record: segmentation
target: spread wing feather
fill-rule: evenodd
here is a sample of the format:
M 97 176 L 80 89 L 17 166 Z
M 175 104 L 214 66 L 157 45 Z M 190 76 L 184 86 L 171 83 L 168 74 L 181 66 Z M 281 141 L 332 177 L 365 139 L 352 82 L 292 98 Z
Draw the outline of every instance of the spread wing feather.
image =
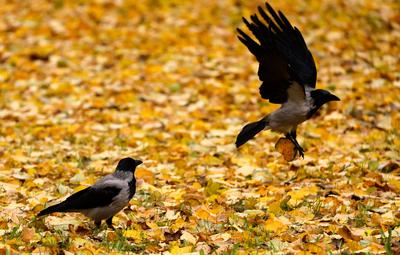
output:
M 262 98 L 267 99 L 272 103 L 282 104 L 288 100 L 288 89 L 291 83 L 294 81 L 303 86 L 315 87 L 317 73 L 315 63 L 311 53 L 308 49 L 303 37 L 299 30 L 291 25 L 289 21 L 282 12 L 276 13 L 270 5 L 266 2 L 266 7 L 268 14 L 260 7 L 257 8 L 263 21 L 255 14 L 250 17 L 251 22 L 243 18 L 245 24 L 256 39 L 256 41 L 240 29 L 237 29 L 239 39 L 249 50 L 256 58 L 259 63 L 259 67 L 258 74 L 262 84 L 259 89 Z

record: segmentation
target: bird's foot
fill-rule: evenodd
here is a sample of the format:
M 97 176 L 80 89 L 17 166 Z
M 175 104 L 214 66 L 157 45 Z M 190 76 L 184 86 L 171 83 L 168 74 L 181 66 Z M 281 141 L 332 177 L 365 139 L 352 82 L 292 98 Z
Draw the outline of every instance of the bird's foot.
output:
M 112 224 L 112 218 L 107 219 L 106 221 L 108 228 L 112 228 L 110 229 L 115 230 L 114 226 Z
M 287 137 L 295 146 L 295 147 L 302 158 L 304 159 L 304 152 L 305 152 L 303 148 L 302 148 L 298 142 L 295 137 L 296 136 L 289 133 L 286 135 L 286 139 Z
M 296 148 L 301 157 L 304 159 L 304 150 L 300 145 L 296 145 Z
M 93 233 L 96 235 L 100 233 L 102 231 L 103 231 L 101 223 L 101 221 L 99 222 L 94 222 L 95 226 L 93 230 Z
M 300 156 L 304 159 L 304 150 L 297 141 L 298 140 L 294 139 L 291 141 L 294 143 L 295 147 L 297 150 Z
M 101 226 L 101 221 L 97 221 L 99 222 L 95 222 L 95 225 L 98 230 Z

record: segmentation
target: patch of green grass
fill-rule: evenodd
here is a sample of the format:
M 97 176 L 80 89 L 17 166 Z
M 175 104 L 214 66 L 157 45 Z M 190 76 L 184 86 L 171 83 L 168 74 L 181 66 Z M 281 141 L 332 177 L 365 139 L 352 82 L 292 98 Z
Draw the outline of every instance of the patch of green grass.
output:
M 90 162 L 92 160 L 89 157 L 85 156 L 80 156 L 77 160 L 78 163 L 77 168 L 81 169 L 85 169 Z
M 67 250 L 70 248 L 71 244 L 71 239 L 69 233 L 64 231 L 59 230 L 57 231 L 58 237 L 58 246 L 60 249 Z
M 240 248 L 240 244 L 234 244 L 229 250 L 223 253 L 225 255 L 233 255 L 237 254 L 238 249 Z
M 21 237 L 20 236 L 22 231 L 21 231 L 19 227 L 15 226 L 17 227 L 14 227 L 11 231 L 4 234 L 2 238 L 4 240 L 9 240 L 17 238 Z
M 206 220 L 199 220 L 195 228 L 196 232 L 201 233 L 206 233 L 211 234 L 216 233 L 222 230 L 223 229 L 223 225 L 221 224 L 215 224 L 210 221 Z
M 125 136 L 118 134 L 114 139 L 115 146 L 116 145 L 122 147 L 126 147 L 127 142 L 127 138 Z
M 386 252 L 387 255 L 392 255 L 394 254 L 392 248 L 392 230 L 390 227 L 388 230 L 388 235 L 386 236 L 382 229 L 380 230 L 382 239 L 382 243 L 384 244 L 384 248 Z
M 257 199 L 253 197 L 252 197 L 245 199 L 241 199 L 231 206 L 237 212 L 244 212 L 245 210 L 249 210 L 256 209 Z
M 289 195 L 285 197 L 281 200 L 280 204 L 280 208 L 284 211 L 290 211 L 294 209 L 293 207 L 288 204 L 289 200 L 290 202 L 291 196 Z
M 361 227 L 366 226 L 366 225 L 369 220 L 368 213 L 372 208 L 371 206 L 365 205 L 361 203 L 360 202 L 357 206 L 358 212 L 355 217 L 354 220 L 356 227 Z
M 312 210 L 314 215 L 317 217 L 321 216 L 321 211 L 322 205 L 323 205 L 321 200 L 319 199 L 321 198 L 317 198 L 313 203 L 312 202 L 310 207 Z
M 243 248 L 248 249 L 269 249 L 269 246 L 266 244 L 270 241 L 271 237 L 271 233 L 269 231 L 265 231 L 265 229 L 263 225 L 257 225 L 255 226 L 249 227 L 248 231 L 250 232 L 253 237 L 246 240 L 243 244 Z
M 370 160 L 372 161 L 368 161 L 368 169 L 372 170 L 373 171 L 377 170 L 379 166 L 379 162 L 374 160 Z
M 211 179 L 210 178 L 207 182 L 207 184 L 204 190 L 206 196 L 208 197 L 213 195 L 217 195 L 221 193 L 223 191 L 222 186 L 222 184 L 215 182 Z
M 129 242 L 123 234 L 124 233 L 120 230 L 116 230 L 116 237 L 114 240 L 110 240 L 105 236 L 101 244 L 103 246 L 107 249 L 109 250 L 113 250 L 121 252 L 143 252 L 145 249 L 148 244 L 149 246 L 149 242 L 147 241 L 142 242 L 140 245 L 134 245 Z
M 153 192 L 143 190 L 139 190 L 135 195 L 136 198 L 140 201 L 141 201 L 141 205 L 147 208 L 151 208 L 159 206 L 163 206 L 164 197 L 161 193 L 157 191 L 153 191 Z
M 176 83 L 172 83 L 174 84 L 170 84 L 169 87 L 170 91 L 173 92 L 178 92 L 180 91 L 182 86 L 180 85 L 182 84 Z

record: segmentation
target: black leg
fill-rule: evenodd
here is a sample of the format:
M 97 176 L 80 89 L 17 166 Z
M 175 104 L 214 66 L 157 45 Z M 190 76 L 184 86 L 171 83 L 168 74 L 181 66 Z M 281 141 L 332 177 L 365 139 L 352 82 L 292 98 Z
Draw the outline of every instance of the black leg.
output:
M 294 141 L 298 148 L 298 149 L 304 153 L 304 149 L 301 147 L 296 138 L 297 137 L 296 130 L 297 129 L 294 129 L 290 132 L 292 137 L 293 137 Z M 304 156 L 303 157 L 304 159 Z
M 290 139 L 294 144 L 296 148 L 300 155 L 304 158 L 304 150 L 300 145 L 296 139 L 296 132 L 297 131 L 293 130 L 291 132 L 286 134 L 286 138 Z
M 297 137 L 296 129 L 292 129 L 290 133 L 290 134 L 295 140 Z
M 109 228 L 114 229 L 113 225 L 112 224 L 112 218 L 114 217 L 110 217 L 110 218 L 106 220 L 106 222 Z
M 95 221 L 95 224 L 97 228 L 100 228 L 101 224 L 101 221 Z

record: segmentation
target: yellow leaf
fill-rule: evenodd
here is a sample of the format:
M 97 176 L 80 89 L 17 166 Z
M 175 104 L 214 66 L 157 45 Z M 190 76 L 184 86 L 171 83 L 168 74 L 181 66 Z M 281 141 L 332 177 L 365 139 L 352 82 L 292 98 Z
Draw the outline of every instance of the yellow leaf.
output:
M 200 189 L 202 187 L 200 183 L 196 182 L 195 181 L 192 185 L 192 188 L 196 190 Z
M 206 220 L 210 220 L 211 216 L 209 212 L 208 212 L 202 208 L 199 209 L 195 211 L 195 216 L 196 216 L 201 219 Z
M 266 231 L 269 231 L 275 233 L 280 233 L 286 231 L 288 227 L 287 225 L 277 218 L 272 214 L 270 214 L 270 216 L 268 220 L 264 223 L 264 227 Z
M 281 201 L 278 200 L 278 201 L 273 202 L 269 204 L 268 209 L 269 212 L 275 215 L 280 215 L 284 212 L 283 211 L 281 207 Z
M 387 181 L 389 187 L 394 191 L 398 193 L 400 193 L 400 180 L 398 179 L 393 178 L 389 178 Z
M 302 221 L 302 222 L 311 220 L 314 218 L 314 214 L 312 212 L 310 208 L 304 207 L 299 208 L 295 209 L 290 212 L 290 215 L 296 219 L 296 221 Z
M 212 206 L 214 207 L 209 209 L 211 210 L 209 210 L 211 214 L 217 214 L 222 213 L 226 211 L 226 208 L 222 206 L 218 205 L 214 206 Z
M 193 247 L 191 246 L 180 247 L 177 245 L 173 245 L 170 250 L 171 253 L 175 255 L 190 253 L 192 251 Z
M 346 226 L 342 226 L 337 229 L 337 233 L 341 236 L 346 240 L 350 240 L 359 241 L 362 239 L 360 237 L 352 233 L 350 229 Z
M 315 194 L 318 192 L 318 187 L 314 185 L 310 185 L 302 188 L 301 189 L 288 192 L 287 196 L 291 196 L 291 201 L 295 202 L 296 203 L 301 201 L 306 197 L 310 195 Z
M 178 218 L 171 227 L 171 230 L 174 232 L 178 231 L 180 228 L 184 227 L 185 223 L 185 222 L 182 218 Z
M 146 221 L 146 225 L 152 229 L 158 229 L 159 228 L 157 224 L 153 221 Z
M 0 82 L 3 82 L 10 78 L 9 72 L 8 72 L 4 70 L 0 70 Z
M 138 179 L 142 179 L 146 182 L 150 184 L 153 184 L 155 179 L 154 174 L 154 173 L 148 170 L 142 168 L 138 168 L 135 173 L 135 177 Z
M 222 160 L 216 157 L 207 155 L 202 161 L 204 162 L 204 164 L 208 165 L 212 165 L 219 166 L 224 163 Z
M 148 230 L 146 233 L 150 238 L 155 239 L 161 241 L 165 241 L 165 236 L 163 230 L 160 228 L 153 228 L 155 229 Z
M 124 233 L 124 235 L 126 238 L 135 240 L 135 241 L 139 240 L 139 242 L 142 238 L 141 237 L 141 231 L 135 230 L 126 230 Z
M 188 242 L 194 245 L 195 244 L 196 244 L 198 238 L 194 236 L 190 233 L 186 231 L 182 231 L 182 235 L 181 235 L 180 239 Z
M 357 251 L 361 249 L 362 249 L 362 247 L 358 241 L 348 240 L 346 240 L 346 244 L 350 249 L 352 251 Z
M 310 252 L 312 253 L 310 254 L 325 254 L 324 251 L 324 250 L 320 245 L 312 244 L 314 243 L 309 243 L 305 245 L 307 251 Z

